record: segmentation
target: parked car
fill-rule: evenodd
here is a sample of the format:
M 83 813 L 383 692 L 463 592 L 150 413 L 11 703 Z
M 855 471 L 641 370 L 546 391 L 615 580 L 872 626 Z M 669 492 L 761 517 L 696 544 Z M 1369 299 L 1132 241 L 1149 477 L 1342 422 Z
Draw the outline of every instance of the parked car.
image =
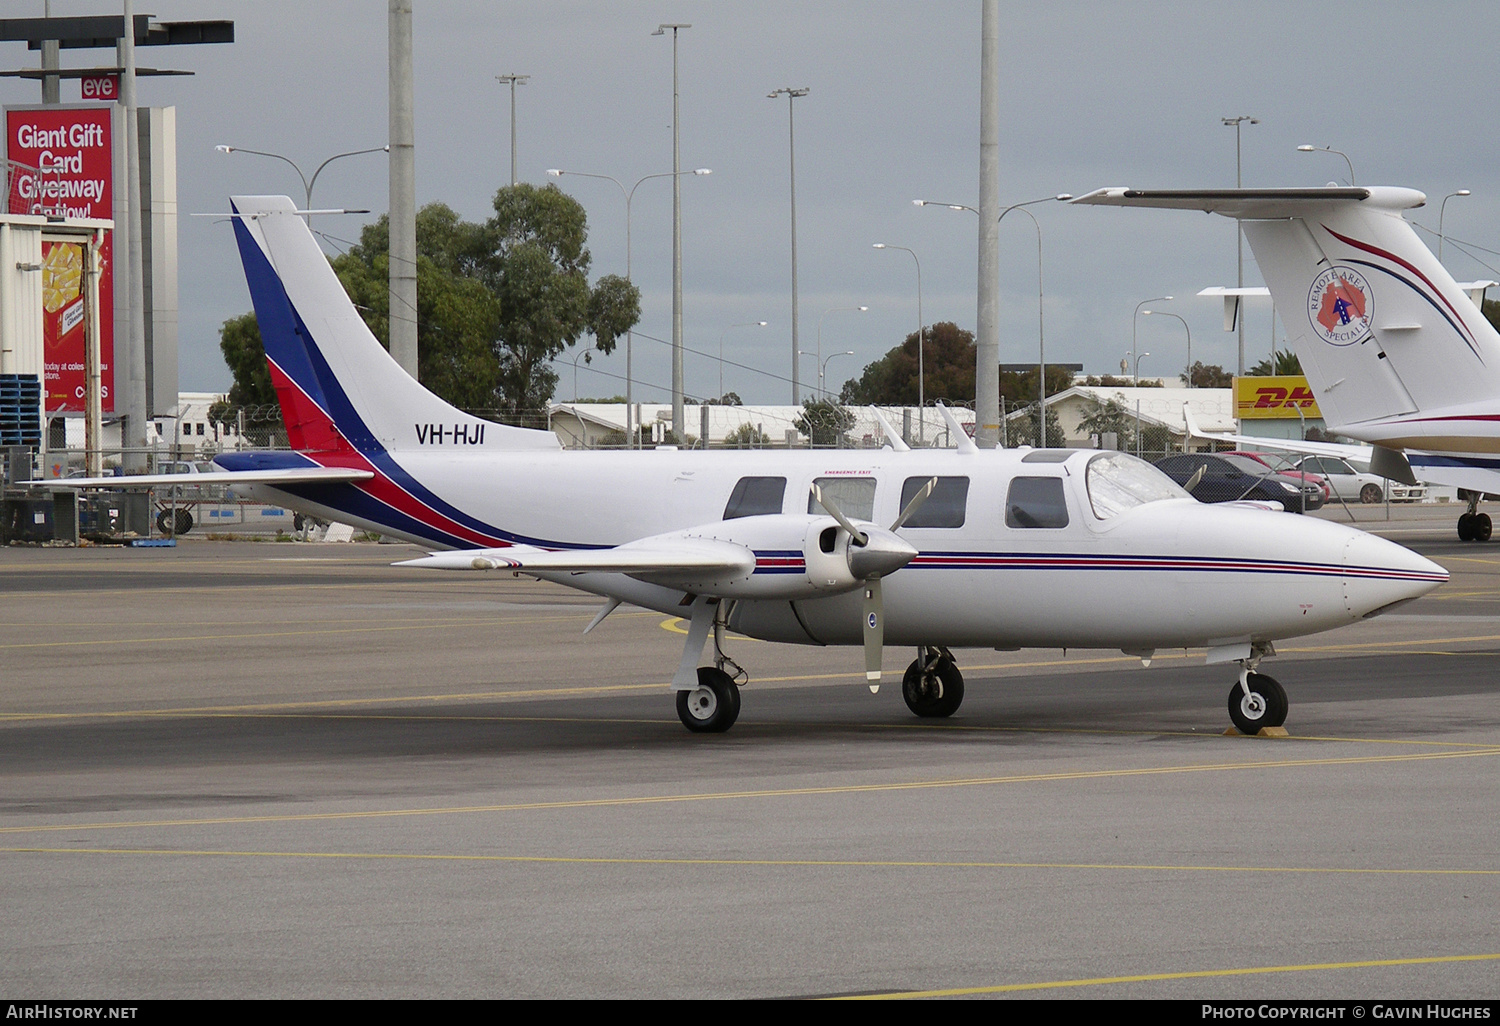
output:
M 1154 464 L 1176 482 L 1185 486 L 1201 469 L 1203 473 L 1190 492 L 1201 501 L 1212 503 L 1245 500 L 1278 502 L 1289 512 L 1303 513 L 1319 509 L 1323 503 L 1321 486 L 1312 482 L 1287 477 L 1271 472 L 1269 468 L 1255 460 L 1235 455 L 1196 453 L 1167 455 Z
M 1388 484 L 1391 501 L 1419 501 L 1426 496 L 1426 485 L 1411 486 L 1384 479 L 1369 472 L 1369 466 L 1336 457 L 1322 456 L 1306 456 L 1299 461 L 1299 466 L 1308 471 L 1320 474 L 1328 480 L 1335 495 L 1346 502 L 1358 501 L 1367 504 L 1380 503 L 1385 497 L 1385 490 Z
M 1325 503 L 1331 500 L 1333 494 L 1330 483 L 1322 476 L 1299 466 L 1282 454 L 1262 452 L 1234 451 L 1220 454 L 1224 455 L 1243 456 L 1254 460 L 1281 475 L 1313 482 L 1319 486 Z

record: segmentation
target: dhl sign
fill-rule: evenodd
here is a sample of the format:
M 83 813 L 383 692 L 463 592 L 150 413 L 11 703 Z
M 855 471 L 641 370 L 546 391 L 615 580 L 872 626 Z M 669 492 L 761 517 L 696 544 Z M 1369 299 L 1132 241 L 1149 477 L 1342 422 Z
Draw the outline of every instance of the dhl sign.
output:
M 1321 412 L 1304 376 L 1236 377 L 1234 381 L 1235 415 L 1237 419 L 1296 419 L 1300 415 L 1305 418 L 1321 418 Z

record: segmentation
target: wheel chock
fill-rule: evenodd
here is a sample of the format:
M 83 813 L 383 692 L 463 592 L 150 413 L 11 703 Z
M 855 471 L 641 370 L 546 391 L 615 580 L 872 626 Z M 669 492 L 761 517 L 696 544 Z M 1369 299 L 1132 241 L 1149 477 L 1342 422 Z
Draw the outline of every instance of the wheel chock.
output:
M 1286 738 L 1290 736 L 1286 729 L 1280 726 L 1263 727 L 1253 736 L 1267 738 Z M 1222 736 L 1243 736 L 1239 730 L 1231 726 L 1224 731 Z

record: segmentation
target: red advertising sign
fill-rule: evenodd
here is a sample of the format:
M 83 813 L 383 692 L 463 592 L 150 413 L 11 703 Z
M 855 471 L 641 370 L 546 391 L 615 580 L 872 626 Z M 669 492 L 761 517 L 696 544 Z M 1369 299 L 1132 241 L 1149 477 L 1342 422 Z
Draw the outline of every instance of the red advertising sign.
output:
M 6 155 L 9 160 L 37 171 L 13 174 L 7 208 L 14 213 L 112 219 L 112 152 L 111 107 L 45 107 L 6 109 Z M 48 412 L 83 411 L 85 390 L 83 303 L 81 291 L 82 249 L 74 243 L 46 242 L 43 250 L 45 407 Z M 106 232 L 100 248 L 99 317 L 103 412 L 113 412 L 113 278 L 112 233 Z
M 81 98 L 86 101 L 99 101 L 112 102 L 119 99 L 119 76 L 114 74 L 83 75 L 80 80 L 81 86 Z

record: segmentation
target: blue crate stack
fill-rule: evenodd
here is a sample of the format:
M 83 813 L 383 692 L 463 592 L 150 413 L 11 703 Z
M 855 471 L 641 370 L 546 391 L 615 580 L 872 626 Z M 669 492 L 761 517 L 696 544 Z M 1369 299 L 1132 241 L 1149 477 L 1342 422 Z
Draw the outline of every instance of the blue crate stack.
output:
M 41 443 L 41 381 L 36 375 L 12 375 L 0 375 L 0 445 L 21 445 L 39 447 Z

